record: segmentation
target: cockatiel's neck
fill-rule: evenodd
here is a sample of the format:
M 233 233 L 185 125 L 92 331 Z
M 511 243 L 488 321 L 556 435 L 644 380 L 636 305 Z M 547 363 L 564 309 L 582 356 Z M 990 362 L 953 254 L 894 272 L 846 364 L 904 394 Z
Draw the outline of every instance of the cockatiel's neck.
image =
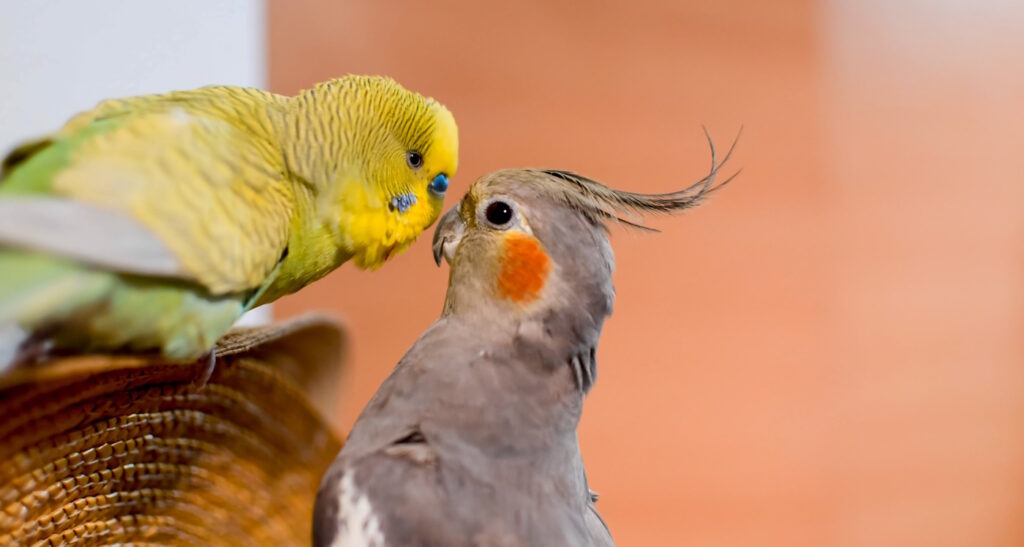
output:
M 441 450 L 463 450 L 469 447 L 516 469 L 529 470 L 536 461 L 568 467 L 577 466 L 579 458 L 576 431 L 581 415 L 584 394 L 576 387 L 572 372 L 557 349 L 525 332 L 518 336 L 511 324 L 485 325 L 465 317 L 448 316 L 439 320 L 416 341 L 366 408 L 349 441 L 355 447 L 366 441 L 368 447 L 376 445 L 363 435 L 385 439 L 400 433 L 403 428 L 416 427 Z M 553 453 L 560 459 L 553 463 Z
M 499 332 L 519 349 L 543 356 L 546 362 L 559 363 L 574 373 L 570 378 L 577 391 L 584 395 L 596 382 L 596 348 L 604 320 L 612 311 L 614 292 L 611 279 L 613 256 L 605 234 L 596 227 L 584 227 L 576 232 L 588 238 L 587 244 L 596 251 L 586 261 L 578 258 L 578 249 L 555 238 L 540 239 L 531 235 L 511 234 L 494 237 L 470 236 L 462 239 L 459 250 L 451 260 L 450 280 L 443 313 L 444 318 Z

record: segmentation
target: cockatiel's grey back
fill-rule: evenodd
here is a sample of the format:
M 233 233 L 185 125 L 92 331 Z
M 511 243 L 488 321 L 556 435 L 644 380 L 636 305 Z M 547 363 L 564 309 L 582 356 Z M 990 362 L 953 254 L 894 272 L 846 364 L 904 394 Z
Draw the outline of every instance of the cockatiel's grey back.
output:
M 611 312 L 613 257 L 605 226 L 622 212 L 675 211 L 695 205 L 712 190 L 712 175 L 684 191 L 656 196 L 617 192 L 589 179 L 563 171 L 505 170 L 478 179 L 460 203 L 442 218 L 434 237 L 435 259 L 445 256 L 452 267 L 443 316 L 417 340 L 363 411 L 340 454 L 322 481 L 314 516 L 315 545 L 420 546 L 543 546 L 614 545 L 609 531 L 594 508 L 576 435 L 584 397 L 596 378 L 595 350 L 604 320 Z

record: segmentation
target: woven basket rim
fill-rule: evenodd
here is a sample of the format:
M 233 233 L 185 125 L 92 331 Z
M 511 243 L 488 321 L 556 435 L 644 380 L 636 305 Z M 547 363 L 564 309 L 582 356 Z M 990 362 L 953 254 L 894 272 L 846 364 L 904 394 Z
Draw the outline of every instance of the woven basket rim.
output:
M 232 329 L 220 339 L 215 347 L 217 357 L 225 357 L 242 354 L 266 346 L 286 340 L 290 337 L 318 329 L 325 329 L 339 336 L 340 347 L 336 354 L 317 363 L 319 369 L 326 366 L 345 367 L 344 354 L 349 341 L 345 322 L 334 316 L 322 313 L 308 313 L 297 317 L 258 327 L 241 327 Z M 175 366 L 194 366 L 195 362 L 170 363 L 157 355 L 133 354 L 84 354 L 58 357 L 41 363 L 15 367 L 0 373 L 0 391 L 6 391 L 23 385 L 56 380 L 66 377 L 90 375 L 113 369 L 135 369 L 157 364 Z

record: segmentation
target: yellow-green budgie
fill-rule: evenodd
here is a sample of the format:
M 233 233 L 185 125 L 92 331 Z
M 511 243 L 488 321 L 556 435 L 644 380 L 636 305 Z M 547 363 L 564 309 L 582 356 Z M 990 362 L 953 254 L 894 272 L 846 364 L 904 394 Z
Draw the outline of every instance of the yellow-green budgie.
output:
M 350 259 L 362 268 L 374 268 L 407 246 L 439 216 L 448 184 L 457 167 L 458 132 L 452 114 L 440 103 L 407 90 L 389 78 L 346 76 L 287 97 L 251 88 L 217 87 L 106 101 L 70 120 L 61 130 L 16 149 L 4 159 L 0 176 L 0 360 L 42 340 L 59 348 L 88 351 L 159 351 L 170 360 L 191 360 L 204 356 L 244 311 L 302 288 Z

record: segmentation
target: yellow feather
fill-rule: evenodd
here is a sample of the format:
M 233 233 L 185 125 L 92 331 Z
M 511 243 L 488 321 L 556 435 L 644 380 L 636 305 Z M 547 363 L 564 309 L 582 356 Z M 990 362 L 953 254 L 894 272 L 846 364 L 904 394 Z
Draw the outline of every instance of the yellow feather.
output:
M 409 92 L 390 79 L 371 77 L 348 77 L 319 85 L 294 97 L 290 114 L 295 119 L 284 124 L 291 140 L 285 147 L 286 162 L 291 170 L 316 188 L 317 211 L 343 253 L 360 267 L 375 268 L 408 246 L 437 219 L 443 206 L 443 197 L 434 196 L 427 189 L 431 179 L 441 172 L 454 177 L 457 167 L 458 145 L 457 128 L 452 114 L 440 103 Z M 416 203 L 406 212 L 392 211 L 388 206 L 392 198 L 400 194 L 416 196 Z M 423 165 L 415 170 L 406 164 L 406 153 L 415 150 L 423 155 Z
M 161 348 L 168 357 L 191 358 L 204 353 L 245 307 L 274 300 L 319 279 L 349 259 L 363 268 L 375 268 L 408 246 L 441 214 L 444 191 L 430 190 L 433 181 L 456 175 L 458 148 L 457 129 L 451 113 L 437 101 L 410 92 L 388 78 L 347 76 L 287 97 L 253 89 L 218 87 L 107 101 L 73 118 L 59 131 L 5 164 L 6 188 L 50 194 L 55 198 L 75 200 L 133 218 L 172 253 L 183 274 L 151 279 L 144 272 L 118 271 L 118 283 L 82 306 L 87 308 L 88 322 L 50 325 L 56 317 L 40 318 L 61 340 L 89 340 L 98 347 Z M 132 315 L 138 318 L 129 335 L 116 326 Z M 68 318 L 85 308 L 61 312 Z
M 108 101 L 70 121 L 61 132 L 71 133 L 96 120 L 125 115 L 125 122 L 115 130 L 86 142 L 73 158 L 73 165 L 58 176 L 54 187 L 63 195 L 130 214 L 158 234 L 201 283 L 216 295 L 258 288 L 275 267 L 286 244 L 289 254 L 262 300 L 268 301 L 296 290 L 326 274 L 350 258 L 358 267 L 375 268 L 410 245 L 439 216 L 444 200 L 426 190 L 436 173 L 456 174 L 458 149 L 457 130 L 452 114 L 440 103 L 409 92 L 389 78 L 351 76 L 320 84 L 291 98 L 243 88 L 213 87 L 161 95 Z M 415 196 L 417 202 L 404 213 L 389 209 L 391 198 L 401 194 Z M 405 161 L 410 149 L 423 154 L 423 166 L 414 170 Z

